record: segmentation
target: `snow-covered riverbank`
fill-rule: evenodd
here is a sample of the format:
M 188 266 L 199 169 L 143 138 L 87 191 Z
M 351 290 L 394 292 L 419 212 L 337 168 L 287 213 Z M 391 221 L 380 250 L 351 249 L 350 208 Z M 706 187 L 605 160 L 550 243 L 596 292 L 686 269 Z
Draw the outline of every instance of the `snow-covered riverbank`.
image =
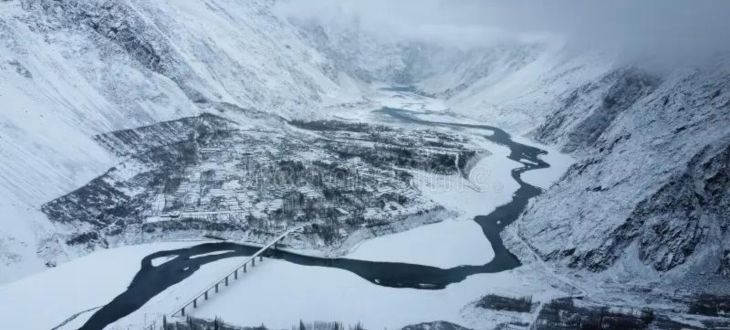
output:
M 494 256 L 490 243 L 484 236 L 479 225 L 469 218 L 461 218 L 457 219 L 448 219 L 438 223 L 422 226 L 403 232 L 378 237 L 364 242 L 351 253 L 347 255 L 348 258 L 364 260 L 411 263 L 446 268 L 455 267 L 461 265 L 482 265 L 490 261 Z
M 482 232 L 481 227 L 472 220 L 475 215 L 491 213 L 497 206 L 508 202 L 518 186 L 510 176 L 511 169 L 521 165 L 506 158 L 509 153 L 508 148 L 484 141 L 492 154 L 481 159 L 470 172 L 468 180 L 458 175 L 445 176 L 418 172 L 414 172 L 414 181 L 419 190 L 427 197 L 449 209 L 459 212 L 458 218 L 445 219 L 441 222 L 423 226 L 404 232 L 382 236 L 363 242 L 346 257 L 356 259 L 412 263 L 447 268 L 463 265 L 479 265 L 486 264 L 495 256 L 489 242 Z

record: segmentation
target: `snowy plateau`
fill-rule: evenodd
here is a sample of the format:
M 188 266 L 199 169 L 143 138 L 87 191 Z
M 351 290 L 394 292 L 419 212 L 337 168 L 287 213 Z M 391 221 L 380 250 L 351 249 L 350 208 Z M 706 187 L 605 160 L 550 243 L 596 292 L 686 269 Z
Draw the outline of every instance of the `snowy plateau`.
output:
M 608 51 L 577 52 L 559 37 L 521 38 L 465 48 L 421 40 L 381 38 L 349 22 L 324 22 L 293 15 L 276 0 L 0 0 L 0 329 L 432 329 L 730 329 L 730 56 L 724 53 L 699 63 L 659 71 L 636 64 L 628 65 Z M 284 232 L 291 232 L 241 276 L 181 316 L 178 308 Z

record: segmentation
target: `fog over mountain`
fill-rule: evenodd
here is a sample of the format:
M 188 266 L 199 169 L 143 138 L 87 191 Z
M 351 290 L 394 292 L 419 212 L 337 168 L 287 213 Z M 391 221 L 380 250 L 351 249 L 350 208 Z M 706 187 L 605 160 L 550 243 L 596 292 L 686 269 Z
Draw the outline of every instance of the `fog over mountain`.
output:
M 565 41 L 573 51 L 601 51 L 615 53 L 625 63 L 650 64 L 666 70 L 668 66 L 707 60 L 707 56 L 714 56 L 730 51 L 730 22 L 727 18 L 730 6 L 727 1 L 702 0 L 696 1 L 670 0 L 633 1 L 629 0 L 605 1 L 586 1 L 564 0 L 553 1 L 457 0 L 413 0 L 395 1 L 379 0 L 367 1 L 347 0 L 343 1 L 329 0 L 288 0 L 280 3 L 280 12 L 287 16 L 334 22 L 356 21 L 361 28 L 382 38 L 409 39 L 440 42 L 461 47 L 468 47 L 535 38 L 558 38 Z
M 730 329 L 730 19 L 730 1 L 688 0 L 541 1 L 431 0 L 0 0 L 0 329 L 156 329 L 295 329 L 306 330 L 381 329 L 423 330 L 541 329 Z

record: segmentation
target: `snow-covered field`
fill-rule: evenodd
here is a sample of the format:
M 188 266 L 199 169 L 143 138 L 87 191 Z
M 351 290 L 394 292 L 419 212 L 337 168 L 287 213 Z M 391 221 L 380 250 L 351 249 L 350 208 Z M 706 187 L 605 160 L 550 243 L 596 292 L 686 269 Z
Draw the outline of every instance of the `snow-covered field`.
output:
M 494 256 L 490 243 L 484 236 L 480 226 L 469 218 L 460 218 L 456 219 L 448 219 L 438 223 L 426 225 L 403 232 L 378 237 L 364 242 L 351 253 L 347 255 L 348 258 L 363 260 L 411 263 L 446 268 L 455 267 L 461 265 L 483 265 L 490 261 Z
M 518 272 L 511 271 L 494 274 L 485 274 L 473 276 L 460 283 L 450 285 L 444 290 L 398 289 L 376 286 L 347 271 L 317 267 L 303 267 L 276 260 L 266 261 L 246 278 L 227 289 L 192 314 L 197 317 L 212 318 L 220 316 L 227 322 L 244 325 L 264 324 L 275 329 L 288 328 L 299 320 L 335 320 L 350 324 L 361 323 L 369 329 L 397 329 L 406 325 L 425 321 L 444 320 L 466 325 L 480 322 L 464 312 L 464 306 L 490 291 L 529 292 L 538 295 L 551 295 L 550 290 L 536 287 L 539 281 L 533 282 L 522 276 L 515 276 Z

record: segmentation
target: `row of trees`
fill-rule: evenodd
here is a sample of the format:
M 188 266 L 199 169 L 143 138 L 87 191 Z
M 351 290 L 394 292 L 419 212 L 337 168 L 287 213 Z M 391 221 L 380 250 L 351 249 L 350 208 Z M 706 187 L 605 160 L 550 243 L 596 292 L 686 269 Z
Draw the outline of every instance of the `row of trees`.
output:
M 164 318 L 162 328 L 164 330 L 267 330 L 268 328 L 264 325 L 249 327 L 239 327 L 227 324 L 220 318 L 209 320 L 187 317 L 185 321 L 169 322 Z M 291 330 L 366 330 L 359 321 L 356 325 L 345 326 L 342 322 L 328 322 L 318 321 L 307 323 L 301 320 L 298 325 L 291 326 Z M 145 329 L 155 330 L 158 329 L 155 323 Z

